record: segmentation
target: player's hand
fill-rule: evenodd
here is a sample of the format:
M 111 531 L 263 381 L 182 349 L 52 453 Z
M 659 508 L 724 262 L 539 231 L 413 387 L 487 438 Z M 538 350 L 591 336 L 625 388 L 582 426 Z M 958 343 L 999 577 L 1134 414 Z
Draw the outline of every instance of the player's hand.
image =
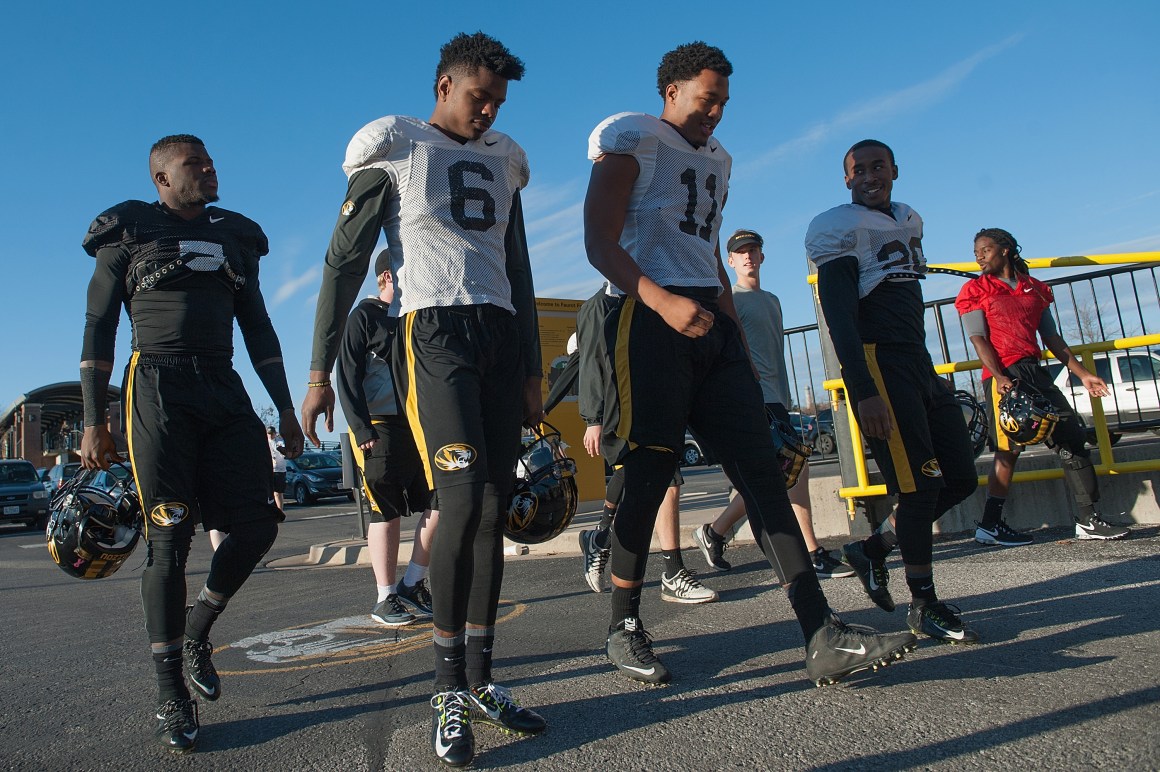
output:
M 306 436 L 316 447 L 320 448 L 321 444 L 316 432 L 316 423 L 318 416 L 325 413 L 325 424 L 327 432 L 333 432 L 334 426 L 334 417 L 335 395 L 332 386 L 323 387 L 308 387 L 301 411 L 302 418 L 301 427 L 304 427 Z
M 671 293 L 664 303 L 655 309 L 667 325 L 681 334 L 691 338 L 698 338 L 707 334 L 714 324 L 714 315 L 692 299 Z
M 602 425 L 596 424 L 587 427 L 583 437 L 583 445 L 590 457 L 597 457 L 600 453 L 602 429 Z
M 373 438 L 359 444 L 358 446 L 360 450 L 367 451 L 373 448 L 377 442 L 377 438 Z
M 994 374 L 996 389 L 1002 394 L 1008 393 L 1014 386 L 1012 379 L 999 374 Z
M 1105 397 L 1110 394 L 1105 381 L 1100 377 L 1091 373 L 1089 373 L 1081 378 L 1082 383 L 1091 396 L 1098 397 Z
M 79 457 L 81 465 L 84 469 L 101 469 L 108 470 L 110 461 L 123 462 L 123 458 L 116 452 L 115 445 L 106 425 L 84 427 Z
M 862 400 L 858 404 L 858 423 L 862 433 L 868 437 L 881 440 L 888 440 L 894 429 L 893 422 L 887 404 L 881 396 L 876 395 Z
M 299 457 L 304 449 L 304 439 L 302 429 L 292 409 L 287 409 L 279 415 L 279 433 L 283 439 L 283 445 L 279 450 L 286 458 L 291 459 Z
M 523 425 L 530 427 L 535 427 L 547 419 L 543 407 L 541 380 L 541 376 L 530 376 L 525 379 L 524 388 L 524 412 Z

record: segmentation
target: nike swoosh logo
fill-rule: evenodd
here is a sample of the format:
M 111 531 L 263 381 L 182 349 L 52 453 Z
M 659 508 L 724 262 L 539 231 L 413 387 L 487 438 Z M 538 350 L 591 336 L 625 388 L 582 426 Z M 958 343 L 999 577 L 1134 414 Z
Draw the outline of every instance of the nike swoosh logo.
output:
M 861 655 L 866 653 L 866 649 L 864 644 L 860 644 L 858 648 L 854 649 L 839 647 L 834 647 L 838 650 L 847 652 L 852 654 Z
M 209 216 L 209 221 L 211 224 L 219 222 L 225 219 L 224 216 L 215 218 L 213 216 Z
M 875 580 L 873 573 L 868 576 L 868 582 L 871 590 L 875 590 L 879 589 L 879 586 Z
M 196 738 L 198 734 L 197 730 L 192 732 L 185 732 L 183 733 L 187 739 L 192 740 Z
M 441 758 L 451 750 L 451 746 L 444 743 L 441 734 L 436 735 L 435 748 L 437 756 Z
M 646 670 L 642 668 L 635 667 L 624 665 L 623 668 L 645 675 L 652 675 L 655 671 L 655 667 Z
M 947 636 L 956 640 L 962 640 L 964 637 L 964 631 L 951 631 L 944 628 L 937 624 L 932 622 L 933 626 L 947 635 Z
M 485 139 L 484 144 L 487 146 L 493 146 L 497 144 L 498 140 L 495 140 L 491 142 L 487 142 Z

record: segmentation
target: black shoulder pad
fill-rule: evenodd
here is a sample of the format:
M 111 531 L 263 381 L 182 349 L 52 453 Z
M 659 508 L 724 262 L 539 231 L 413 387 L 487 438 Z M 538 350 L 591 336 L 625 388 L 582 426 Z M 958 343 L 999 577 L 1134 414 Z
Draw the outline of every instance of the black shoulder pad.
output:
M 212 219 L 218 216 L 228 217 L 241 247 L 253 256 L 259 258 L 269 253 L 269 246 L 268 239 L 260 226 L 254 221 L 236 212 L 215 207 L 208 207 Z
M 119 204 L 101 213 L 92 223 L 82 243 L 83 249 L 91 256 L 95 257 L 99 249 L 109 246 L 115 246 L 125 241 L 126 231 L 142 215 L 142 208 L 149 208 L 146 202 L 131 200 Z

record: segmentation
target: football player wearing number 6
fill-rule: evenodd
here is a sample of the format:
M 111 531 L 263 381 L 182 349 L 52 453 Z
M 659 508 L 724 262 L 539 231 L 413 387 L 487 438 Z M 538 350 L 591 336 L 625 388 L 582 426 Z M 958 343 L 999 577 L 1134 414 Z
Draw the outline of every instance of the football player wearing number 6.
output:
M 327 253 L 317 311 L 309 387 L 302 411 L 308 437 L 316 442 L 315 421 L 323 411 L 332 431 L 334 395 L 329 382 L 347 314 L 365 276 L 382 227 L 401 304 L 400 322 L 392 356 L 396 385 L 442 517 L 432 545 L 430 565 L 435 661 L 432 744 L 437 759 L 450 766 L 466 766 L 474 756 L 472 718 L 520 735 L 538 734 L 547 727 L 543 718 L 515 702 L 506 688 L 494 684 L 491 671 L 494 631 L 503 570 L 502 527 L 520 448 L 520 425 L 543 420 L 537 316 L 519 195 L 530 179 L 525 152 L 510 137 L 490 129 L 507 95 L 509 81 L 521 79 L 525 66 L 498 41 L 482 33 L 458 35 L 442 47 L 434 83 L 435 107 L 428 121 L 390 114 L 363 127 L 349 143 L 344 166 L 349 188 Z
M 589 158 L 594 162 L 585 204 L 585 239 L 589 260 L 625 298 L 619 314 L 605 326 L 608 372 L 601 448 L 607 462 L 624 465 L 624 493 L 613 524 L 611 619 L 605 648 L 610 661 L 627 677 L 653 684 L 669 682 L 671 675 L 653 651 L 639 614 L 641 590 L 655 516 L 676 469 L 686 424 L 699 433 L 718 454 L 724 471 L 745 500 L 751 527 L 765 555 L 779 575 L 805 637 L 809 678 L 820 685 L 898 658 L 916 643 L 911 633 L 880 635 L 846 626 L 831 614 L 786 493 L 759 386 L 747 355 L 717 244 L 732 158 L 713 135 L 728 100 L 732 67 L 721 50 L 697 41 L 665 53 L 657 72 L 657 87 L 664 104 L 660 117 L 624 112 L 602 121 L 589 137 Z
M 923 297 L 918 280 L 925 275 L 922 219 L 911 207 L 890 198 L 898 171 L 892 149 L 875 139 L 854 144 L 843 159 L 846 186 L 851 192 L 852 202 L 826 211 L 810 222 L 805 241 L 807 253 L 818 269 L 818 295 L 845 383 L 847 397 L 856 407 L 857 423 L 869 442 L 889 492 L 898 496 L 894 531 L 885 530 L 845 546 L 843 551 L 874 603 L 891 612 L 895 606 L 887 586 L 886 557 L 895 545 L 899 546 L 912 599 L 907 620 L 912 631 L 951 643 L 976 643 L 979 638 L 935 592 L 932 565 L 932 525 L 948 509 L 968 497 L 977 486 L 974 456 L 962 410 L 943 380 L 936 375 L 926 344 Z

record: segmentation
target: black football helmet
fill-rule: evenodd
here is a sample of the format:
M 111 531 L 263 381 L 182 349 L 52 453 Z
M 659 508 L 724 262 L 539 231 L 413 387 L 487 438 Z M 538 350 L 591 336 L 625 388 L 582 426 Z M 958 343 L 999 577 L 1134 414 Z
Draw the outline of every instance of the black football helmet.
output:
M 119 483 L 113 490 L 106 491 L 89 485 L 95 473 L 84 469 L 66 483 L 52 499 L 52 509 L 46 532 L 47 548 L 54 562 L 69 575 L 83 579 L 96 579 L 109 576 L 116 572 L 132 553 L 140 538 L 144 520 L 133 481 Z
M 962 390 L 956 390 L 953 395 L 961 407 L 966 421 L 974 457 L 979 458 L 986 446 L 988 430 L 985 410 L 982 404 L 969 392 Z
M 792 488 L 797 482 L 803 467 L 808 461 L 813 452 L 813 447 L 805 442 L 798 433 L 788 424 L 770 415 L 770 429 L 779 457 L 779 466 L 785 480 L 786 489 Z
M 1048 441 L 1059 419 L 1058 413 L 1052 402 L 1036 389 L 1015 379 L 1011 389 L 1000 397 L 998 404 L 998 425 L 1011 441 L 1020 445 L 1030 445 Z
M 524 544 L 539 544 L 555 538 L 570 524 L 577 510 L 579 498 L 575 477 L 576 468 L 575 461 L 565 455 L 558 430 L 545 422 L 535 429 L 532 437 L 525 444 L 515 468 L 516 479 L 504 526 L 504 535 L 513 541 Z

